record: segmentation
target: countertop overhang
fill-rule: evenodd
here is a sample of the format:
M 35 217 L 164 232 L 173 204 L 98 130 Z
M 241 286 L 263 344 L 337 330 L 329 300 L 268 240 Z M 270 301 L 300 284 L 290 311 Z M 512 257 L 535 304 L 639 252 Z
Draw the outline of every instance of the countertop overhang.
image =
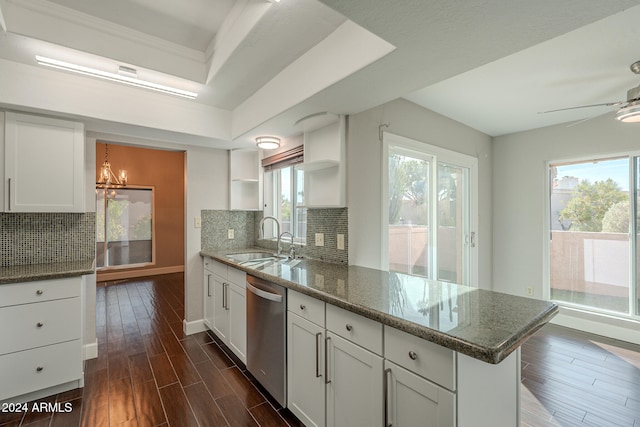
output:
M 310 259 L 304 259 L 292 266 L 282 262 L 268 264 L 255 268 L 235 262 L 226 256 L 233 253 L 256 251 L 255 247 L 241 250 L 202 250 L 200 254 L 266 280 L 270 281 L 387 325 L 482 361 L 493 364 L 499 363 L 520 346 L 558 312 L 558 305 L 552 302 L 522 297 L 450 283 L 430 280 L 420 277 L 362 267 L 328 263 Z
M 54 263 L 21 265 L 5 267 L 0 267 L 0 285 L 13 283 L 64 278 L 69 277 L 74 277 L 95 273 L 94 260 L 90 260 L 74 261 Z

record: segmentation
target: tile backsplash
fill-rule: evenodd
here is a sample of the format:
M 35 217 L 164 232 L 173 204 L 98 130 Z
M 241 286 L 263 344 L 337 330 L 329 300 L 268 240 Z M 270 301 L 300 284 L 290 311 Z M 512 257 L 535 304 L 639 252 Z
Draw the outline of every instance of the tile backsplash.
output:
M 95 238 L 96 218 L 95 213 L 0 213 L 0 266 L 5 267 L 18 265 L 39 264 L 73 261 L 81 261 L 95 258 Z
M 201 245 L 203 249 L 236 249 L 258 246 L 276 250 L 276 242 L 268 240 L 257 240 L 258 234 L 258 225 L 263 216 L 263 212 L 249 211 L 202 210 L 201 215 L 202 222 Z M 346 208 L 307 209 L 307 246 L 297 247 L 298 255 L 335 263 L 348 263 L 348 212 Z M 344 234 L 345 244 L 344 250 L 337 250 L 336 234 Z M 323 233 L 325 241 L 322 247 L 314 245 L 315 233 Z M 228 229 L 234 229 L 234 239 L 228 239 Z M 286 242 L 283 247 L 288 248 Z

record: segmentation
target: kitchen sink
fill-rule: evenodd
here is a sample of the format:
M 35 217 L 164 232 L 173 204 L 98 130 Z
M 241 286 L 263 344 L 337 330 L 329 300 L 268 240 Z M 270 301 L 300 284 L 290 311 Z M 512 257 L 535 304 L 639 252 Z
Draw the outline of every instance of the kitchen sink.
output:
M 271 252 L 265 252 L 259 251 L 261 252 L 246 252 L 242 253 L 230 254 L 226 255 L 226 257 L 236 262 L 241 263 L 249 261 L 260 261 L 273 260 L 277 258 L 277 256 Z

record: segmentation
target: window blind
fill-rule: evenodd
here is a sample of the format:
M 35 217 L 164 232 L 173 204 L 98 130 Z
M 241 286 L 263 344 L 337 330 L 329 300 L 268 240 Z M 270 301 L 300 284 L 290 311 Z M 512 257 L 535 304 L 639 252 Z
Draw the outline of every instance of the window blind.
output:
M 302 163 L 304 159 L 304 149 L 302 144 L 293 148 L 262 159 L 262 165 L 265 171 L 269 171 L 282 168 L 300 163 Z

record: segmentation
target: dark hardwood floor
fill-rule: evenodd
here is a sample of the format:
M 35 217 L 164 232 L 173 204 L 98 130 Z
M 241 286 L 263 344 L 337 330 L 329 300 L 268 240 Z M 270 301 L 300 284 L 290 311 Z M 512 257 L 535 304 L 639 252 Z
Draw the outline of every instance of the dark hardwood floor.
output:
M 288 410 L 279 408 L 253 381 L 243 365 L 225 353 L 224 348 L 207 333 L 186 336 L 181 332 L 184 313 L 182 274 L 171 274 L 115 283 L 99 283 L 97 290 L 97 330 L 100 358 L 88 360 L 85 366 L 85 387 L 31 403 L 43 404 L 42 410 L 23 413 L 0 413 L 0 426 L 66 427 L 83 426 L 297 426 L 301 425 Z M 640 427 L 640 347 L 551 325 L 547 325 L 523 345 L 522 356 L 522 427 L 573 426 L 613 426 Z
M 187 336 L 182 333 L 182 320 L 184 316 L 183 274 L 170 274 L 114 283 L 99 283 L 97 290 L 97 332 L 99 347 L 99 357 L 85 362 L 85 388 L 42 399 L 44 403 L 58 404 L 59 410 L 51 410 L 51 406 L 41 412 L 13 413 L 0 413 L 0 426 L 50 426 L 54 427 L 89 426 L 300 426 L 299 422 L 286 409 L 278 408 L 252 382 L 243 364 L 233 360 L 209 334 L 203 333 Z
M 546 325 L 522 346 L 522 385 L 521 389 L 522 403 L 522 426 L 611 426 L 640 427 L 640 346 L 553 325 Z

